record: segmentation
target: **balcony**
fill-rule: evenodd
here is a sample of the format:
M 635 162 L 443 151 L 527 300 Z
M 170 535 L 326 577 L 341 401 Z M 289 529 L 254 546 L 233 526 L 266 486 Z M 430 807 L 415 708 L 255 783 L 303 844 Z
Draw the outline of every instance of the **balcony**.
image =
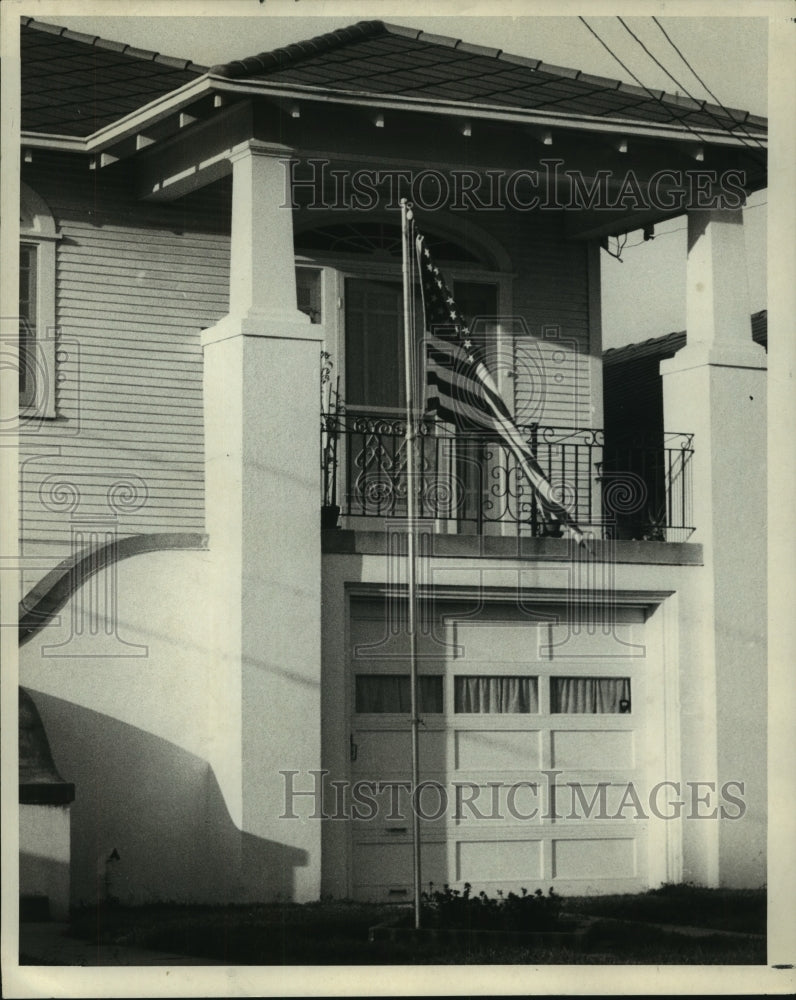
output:
M 693 532 L 691 466 L 693 443 L 691 434 L 666 432 L 656 442 L 629 438 L 607 444 L 602 429 L 531 425 L 520 429 L 544 471 L 580 525 L 593 538 L 685 542 Z M 430 420 L 422 422 L 418 436 L 417 515 L 442 533 L 539 537 L 560 537 L 563 533 L 560 523 L 547 519 L 529 483 L 506 447 L 485 435 L 456 432 L 448 426 Z M 373 528 L 372 518 L 396 520 L 407 517 L 407 492 L 405 422 L 396 417 L 361 413 L 340 413 L 321 417 L 321 476 L 325 504 L 339 507 L 345 528 Z

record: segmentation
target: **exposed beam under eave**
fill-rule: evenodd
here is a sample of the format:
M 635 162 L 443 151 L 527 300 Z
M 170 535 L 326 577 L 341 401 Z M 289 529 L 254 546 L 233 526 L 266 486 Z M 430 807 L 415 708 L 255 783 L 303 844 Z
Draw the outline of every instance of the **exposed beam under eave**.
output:
M 250 102 L 242 102 L 218 111 L 212 118 L 193 125 L 189 129 L 166 140 L 155 148 L 141 152 L 137 165 L 136 184 L 138 197 L 147 200 L 173 200 L 215 181 L 229 173 L 231 169 L 229 157 L 234 147 L 253 136 L 253 110 Z

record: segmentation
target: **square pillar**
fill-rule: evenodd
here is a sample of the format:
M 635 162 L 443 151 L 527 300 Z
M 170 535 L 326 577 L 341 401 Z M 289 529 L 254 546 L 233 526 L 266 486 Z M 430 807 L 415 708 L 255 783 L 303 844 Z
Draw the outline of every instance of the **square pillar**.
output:
M 213 607 L 207 613 L 216 615 L 216 659 L 237 712 L 219 723 L 235 726 L 240 747 L 239 786 L 223 789 L 232 817 L 242 831 L 238 900 L 292 899 L 302 902 L 320 897 L 320 822 L 283 819 L 283 770 L 306 771 L 320 768 L 320 586 L 319 361 L 322 330 L 296 309 L 292 214 L 282 158 L 289 150 L 252 140 L 233 151 L 230 313 L 203 335 L 206 438 L 206 510 L 213 575 Z
M 741 211 L 701 211 L 688 214 L 687 343 L 672 359 L 661 362 L 665 428 L 695 433 L 692 470 L 695 541 L 703 545 L 705 563 L 698 607 L 687 609 L 681 658 L 683 665 L 682 692 L 683 780 L 716 782 L 718 794 L 727 782 L 742 782 L 743 792 L 733 785 L 730 793 L 744 800 L 743 815 L 737 818 L 694 819 L 684 824 L 685 877 L 715 885 L 758 886 L 765 882 L 766 802 L 766 353 L 752 338 Z

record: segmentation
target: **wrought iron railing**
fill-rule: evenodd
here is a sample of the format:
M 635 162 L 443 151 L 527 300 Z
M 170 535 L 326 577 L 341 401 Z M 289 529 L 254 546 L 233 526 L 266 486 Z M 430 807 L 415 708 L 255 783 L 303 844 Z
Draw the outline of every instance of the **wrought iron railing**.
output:
M 621 444 L 606 442 L 603 429 L 531 426 L 520 428 L 540 465 L 580 525 L 595 537 L 647 540 L 683 541 L 692 533 L 691 434 L 666 433 L 657 441 L 624 439 Z M 555 536 L 561 535 L 561 526 L 545 517 L 539 501 L 508 448 L 488 436 L 454 431 L 449 426 L 429 420 L 419 426 L 416 495 L 418 517 L 436 522 L 437 531 Z M 405 423 L 402 419 L 371 414 L 337 413 L 322 419 L 322 478 L 325 498 L 332 493 L 343 517 L 354 527 L 358 518 L 405 518 L 407 494 Z

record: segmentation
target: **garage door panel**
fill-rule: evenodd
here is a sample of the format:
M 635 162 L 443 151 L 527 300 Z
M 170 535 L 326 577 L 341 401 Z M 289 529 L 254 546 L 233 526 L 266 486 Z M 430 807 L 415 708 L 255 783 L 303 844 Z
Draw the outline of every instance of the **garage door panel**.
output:
M 584 778 L 567 774 L 566 783 L 557 785 L 555 791 L 555 808 L 550 810 L 551 822 L 567 822 L 583 826 L 585 822 L 594 823 L 605 819 L 612 824 L 615 831 L 617 825 L 627 820 L 635 820 L 637 810 L 628 799 L 628 785 L 633 782 L 631 778 L 628 782 L 595 782 L 591 776 Z
M 466 881 L 471 883 L 500 881 L 504 883 L 514 882 L 518 879 L 538 880 L 543 877 L 542 852 L 541 840 L 483 840 L 482 841 L 470 840 L 460 840 L 457 845 L 456 860 L 456 877 L 459 882 Z
M 647 701 L 644 613 L 640 608 L 617 609 L 617 622 L 609 628 L 552 623 L 554 608 L 540 606 L 538 620 L 508 605 L 483 607 L 476 618 L 462 618 L 460 605 L 438 603 L 436 632 L 449 642 L 431 668 L 421 660 L 421 671 L 441 677 L 434 708 L 420 713 L 420 780 L 441 784 L 446 813 L 434 821 L 422 820 L 422 881 L 472 886 L 489 892 L 545 889 L 552 884 L 560 893 L 634 891 L 646 887 L 648 821 L 636 818 L 628 787 L 643 788 L 648 748 L 644 724 Z M 390 793 L 383 793 L 377 821 L 353 823 L 353 890 L 359 898 L 412 898 L 411 812 L 389 819 Z M 408 710 L 361 710 L 374 702 L 352 697 L 352 732 L 356 750 L 351 772 L 355 780 L 409 780 L 411 740 Z M 361 674 L 408 674 L 408 662 L 367 662 L 355 655 L 352 660 L 352 693 Z M 374 618 L 352 620 L 352 643 L 375 638 L 382 626 Z M 422 803 L 433 813 L 441 797 L 429 791 Z M 550 807 L 550 781 L 555 783 L 555 808 Z M 561 605 L 559 621 L 571 610 Z
M 457 827 L 481 828 L 487 825 L 492 829 L 501 828 L 508 834 L 508 828 L 519 823 L 521 828 L 542 825 L 546 810 L 546 801 L 543 781 L 530 778 L 520 781 L 495 780 L 491 786 L 485 782 L 458 779 L 454 790 L 454 822 Z
M 401 774 L 407 777 L 410 773 L 411 751 L 411 736 L 407 722 L 402 730 L 372 729 L 358 728 L 355 733 L 356 758 L 353 770 L 357 778 L 377 780 Z M 420 732 L 418 743 L 424 774 L 431 772 L 445 772 L 448 766 L 447 753 L 447 739 L 445 731 L 424 729 Z
M 474 729 L 458 730 L 454 734 L 455 766 L 457 770 L 481 771 L 490 770 L 511 771 L 541 768 L 541 734 L 539 730 L 498 730 Z
M 353 857 L 356 894 L 358 898 L 384 898 L 389 888 L 409 888 L 413 882 L 412 851 L 412 842 L 395 843 L 389 842 L 365 842 L 355 844 Z M 449 881 L 447 848 L 444 842 L 422 843 L 422 875 L 424 886 L 431 880 L 440 886 Z
M 579 730 L 554 730 L 551 735 L 552 743 L 552 763 L 554 767 L 566 770 L 583 769 L 618 770 L 635 768 L 635 733 L 627 730 L 611 731 L 596 729 L 581 729 Z
M 639 626 L 630 624 L 613 623 L 607 626 L 588 627 L 571 624 L 554 625 L 547 630 L 541 630 L 539 634 L 539 657 L 544 660 L 561 661 L 572 659 L 583 659 L 587 660 L 604 658 L 612 661 L 645 657 L 646 651 Z
M 550 646 L 549 625 L 540 625 L 530 620 L 524 623 L 509 623 L 488 625 L 457 622 L 452 630 L 455 638 L 457 667 L 465 667 L 470 663 L 537 663 L 541 660 L 540 648 Z M 500 659 L 496 661 L 496 651 Z
M 379 661 L 390 660 L 406 661 L 410 654 L 410 647 L 404 619 L 402 623 L 399 607 L 389 621 L 383 605 L 380 614 L 365 618 L 358 616 L 352 620 L 354 635 L 353 653 L 355 662 Z M 455 646 L 444 625 L 437 623 L 437 627 L 429 632 L 420 631 L 418 635 L 418 654 L 426 663 L 433 662 L 444 663 L 455 654 Z
M 637 840 L 633 837 L 624 838 L 585 838 L 552 840 L 552 878 L 565 880 L 580 879 L 598 880 L 622 878 L 636 878 L 638 874 Z
M 542 775 L 530 774 L 520 781 L 493 779 L 491 784 L 486 781 L 457 779 L 450 791 L 453 822 L 459 828 L 501 828 L 507 836 L 516 828 L 564 824 L 575 829 L 603 821 L 609 824 L 610 832 L 616 832 L 617 826 L 629 821 L 640 824 L 647 816 L 643 799 L 639 799 L 640 811 L 628 791 L 629 782 L 595 782 L 592 776 L 581 778 L 567 776 L 567 782 L 555 785 L 553 804 L 546 778 Z M 634 825 L 631 829 L 639 833 L 642 827 Z

